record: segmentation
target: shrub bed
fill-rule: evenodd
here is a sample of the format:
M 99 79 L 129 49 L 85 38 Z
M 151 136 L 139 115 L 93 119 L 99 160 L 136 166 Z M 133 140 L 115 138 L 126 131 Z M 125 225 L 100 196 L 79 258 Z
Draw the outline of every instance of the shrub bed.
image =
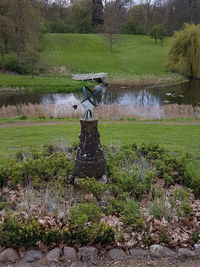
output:
M 0 227 L 0 246 L 28 247 L 37 247 L 39 243 L 50 246 L 63 242 L 69 245 L 106 244 L 116 241 L 126 243 L 124 232 L 133 243 L 148 245 L 161 242 L 168 243 L 173 247 L 173 229 L 180 226 L 184 233 L 179 233 L 187 237 L 187 242 L 191 242 L 199 236 L 200 225 L 196 224 L 194 229 L 190 229 L 190 234 L 187 228 L 188 221 L 194 225 L 199 213 L 199 202 L 193 197 L 192 190 L 198 198 L 200 194 L 200 179 L 192 175 L 186 167 L 190 159 L 188 155 L 178 157 L 166 151 L 161 147 L 156 145 L 144 145 L 138 146 L 134 144 L 130 147 L 109 146 L 104 148 L 107 164 L 107 171 L 108 183 L 90 178 L 78 179 L 74 185 L 74 157 L 76 146 L 63 150 L 55 146 L 46 146 L 43 151 L 39 152 L 32 148 L 20 151 L 15 160 L 8 164 L 0 166 L 0 184 L 1 188 L 0 207 L 3 217 Z M 35 193 L 31 197 L 36 199 L 37 191 L 50 187 L 44 194 L 48 201 L 52 202 L 51 210 L 47 210 L 48 205 L 41 209 L 42 202 L 37 205 L 37 201 L 33 202 L 29 199 L 25 198 L 27 209 L 23 208 L 22 198 L 13 196 L 20 185 L 25 195 L 28 191 L 26 186 L 32 187 Z M 67 206 L 66 213 L 62 216 L 52 212 L 60 209 L 60 202 Z M 56 195 L 50 194 L 54 189 L 58 191 Z M 129 233 L 134 231 L 134 239 Z M 174 221 L 174 216 L 179 219 Z M 154 229 L 153 224 L 157 224 Z M 70 190 L 61 190 L 70 188 Z
M 51 181 L 51 182 L 56 180 L 61 179 L 67 183 L 71 182 L 70 178 L 74 171 L 73 162 L 72 160 L 66 160 L 66 154 L 52 151 L 51 153 L 45 149 L 42 153 L 36 151 L 30 148 L 28 155 L 26 151 L 17 153 L 17 159 L 9 163 L 0 166 L 0 188 L 6 185 L 9 180 L 12 184 L 14 186 L 18 184 L 24 184 L 22 185 L 32 184 L 33 186 L 40 187 L 44 183 Z
M 69 245 L 73 245 L 77 244 L 82 245 L 90 244 L 97 245 L 101 245 L 113 242 L 115 241 L 115 233 L 112 227 L 104 223 L 92 223 L 83 227 L 75 225 L 66 226 L 62 228 L 51 227 L 48 225 L 45 226 L 40 224 L 36 219 L 21 219 L 16 216 L 10 216 L 5 218 L 4 222 L 0 224 L 0 246 L 11 247 L 9 246 L 31 248 L 39 246 L 39 241 L 48 246 L 54 244 L 58 244 L 62 242 Z

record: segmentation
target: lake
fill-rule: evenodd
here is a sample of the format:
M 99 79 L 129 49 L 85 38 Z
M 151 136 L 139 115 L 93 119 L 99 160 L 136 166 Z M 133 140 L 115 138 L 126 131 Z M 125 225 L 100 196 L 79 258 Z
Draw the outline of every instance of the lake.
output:
M 131 104 L 136 104 L 140 106 L 145 106 L 147 105 L 156 106 L 175 103 L 180 104 L 185 104 L 195 106 L 200 106 L 200 79 L 194 79 L 194 80 L 176 85 L 164 86 L 157 86 L 146 88 L 141 89 L 137 88 L 125 87 L 122 86 L 118 87 L 113 87 L 109 86 L 105 92 L 99 97 L 98 101 L 106 104 L 110 104 L 117 103 L 122 105 Z M 80 93 L 73 93 L 69 94 L 63 93 L 53 93 L 31 92 L 0 92 L 0 107 L 4 106 L 31 103 L 35 104 L 39 103 L 46 104 L 63 104 L 76 103 L 84 98 L 80 88 Z

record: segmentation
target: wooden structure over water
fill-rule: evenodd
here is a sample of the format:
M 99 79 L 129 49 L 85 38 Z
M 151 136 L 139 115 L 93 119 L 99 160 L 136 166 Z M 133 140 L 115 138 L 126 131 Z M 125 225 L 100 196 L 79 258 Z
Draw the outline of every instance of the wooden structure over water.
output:
M 72 75 L 72 79 L 74 80 L 83 81 L 99 81 L 97 80 L 102 79 L 102 81 L 106 80 L 108 76 L 108 74 L 106 73 L 90 73 L 86 74 L 76 74 Z

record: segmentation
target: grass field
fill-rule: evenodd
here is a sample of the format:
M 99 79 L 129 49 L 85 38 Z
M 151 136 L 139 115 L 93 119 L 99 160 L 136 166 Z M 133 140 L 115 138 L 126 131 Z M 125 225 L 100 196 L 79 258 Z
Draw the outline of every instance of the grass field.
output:
M 70 77 L 58 76 L 37 77 L 31 78 L 30 76 L 16 75 L 6 75 L 0 74 L 0 87 L 4 88 L 16 88 L 20 90 L 29 90 L 47 92 L 73 92 L 80 89 L 82 87 L 86 85 L 86 86 L 90 86 L 95 83 L 89 82 L 84 82 L 74 81 L 69 78 Z
M 169 45 L 169 39 L 165 40 L 163 47 L 159 45 L 155 45 L 154 40 L 148 36 L 126 35 L 115 35 L 115 40 L 112 53 L 110 53 L 108 43 L 104 35 L 92 34 L 45 34 L 43 38 L 43 43 L 44 49 L 41 56 L 42 56 L 43 61 L 51 65 L 60 66 L 66 66 L 73 72 L 87 73 L 92 72 L 107 72 L 110 76 L 123 75 L 136 75 L 147 74 L 160 75 L 164 73 L 165 67 L 166 57 Z
M 126 35 L 115 35 L 114 39 L 113 52 L 110 53 L 108 43 L 104 35 L 92 34 L 45 34 L 43 37 L 42 44 L 43 50 L 41 54 L 41 58 L 42 64 L 50 66 L 63 66 L 67 69 L 69 73 L 107 72 L 112 79 L 116 77 L 117 78 L 130 79 L 131 81 L 140 77 L 148 83 L 148 78 L 151 85 L 152 81 L 152 77 L 162 78 L 168 81 L 168 78 L 174 81 L 180 80 L 181 78 L 165 72 L 165 66 L 170 40 L 169 38 L 166 39 L 163 46 L 155 45 L 154 40 L 148 36 Z M 26 90 L 42 91 L 67 92 L 75 91 L 77 88 L 82 87 L 83 83 L 74 81 L 73 82 L 69 76 L 63 76 L 59 75 L 55 76 L 39 77 L 32 78 L 28 76 L 16 75 L 0 75 L 0 87 L 5 88 L 22 88 Z
M 101 122 L 99 126 L 102 144 L 113 144 L 130 145 L 134 143 L 139 144 L 143 142 L 148 143 L 153 143 L 163 145 L 168 150 L 174 153 L 183 153 L 188 152 L 192 154 L 193 160 L 190 166 L 198 175 L 200 171 L 200 125 L 172 125 L 142 123 L 138 124 L 134 122 L 111 123 L 105 122 Z M 66 124 L 60 125 L 43 125 L 31 126 L 11 127 L 1 128 L 0 133 L 0 164 L 12 158 L 19 149 L 25 146 L 31 145 L 40 148 L 45 144 L 52 142 L 57 142 L 62 139 L 67 141 L 65 142 L 69 144 L 78 141 L 79 123 L 66 121 Z

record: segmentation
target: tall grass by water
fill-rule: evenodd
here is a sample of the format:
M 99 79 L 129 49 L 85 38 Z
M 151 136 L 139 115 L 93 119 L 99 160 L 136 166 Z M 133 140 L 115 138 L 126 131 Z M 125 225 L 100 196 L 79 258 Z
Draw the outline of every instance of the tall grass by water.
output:
M 173 73 L 165 73 L 158 76 L 157 76 L 150 74 L 134 75 L 126 76 L 121 75 L 113 77 L 110 77 L 109 82 L 111 85 L 122 86 L 127 86 L 142 87 L 140 88 L 151 86 L 160 85 L 164 85 L 168 84 L 177 83 L 177 84 L 182 82 L 186 80 L 185 79 L 183 76 Z
M 187 118 L 200 118 L 200 107 L 194 107 L 190 105 L 184 105 L 172 104 L 161 106 L 139 106 L 134 104 L 124 105 L 116 104 L 108 105 L 100 104 L 94 111 L 95 116 L 100 119 L 118 120 L 121 119 L 164 119 Z M 83 117 L 84 111 L 83 106 L 78 106 L 77 111 L 72 108 L 73 103 L 66 104 L 58 104 L 60 105 L 52 104 L 24 104 L 16 105 L 4 106 L 0 108 L 0 118 L 2 119 L 22 117 L 26 118 L 36 118 L 40 117 L 49 118 L 79 118 Z

